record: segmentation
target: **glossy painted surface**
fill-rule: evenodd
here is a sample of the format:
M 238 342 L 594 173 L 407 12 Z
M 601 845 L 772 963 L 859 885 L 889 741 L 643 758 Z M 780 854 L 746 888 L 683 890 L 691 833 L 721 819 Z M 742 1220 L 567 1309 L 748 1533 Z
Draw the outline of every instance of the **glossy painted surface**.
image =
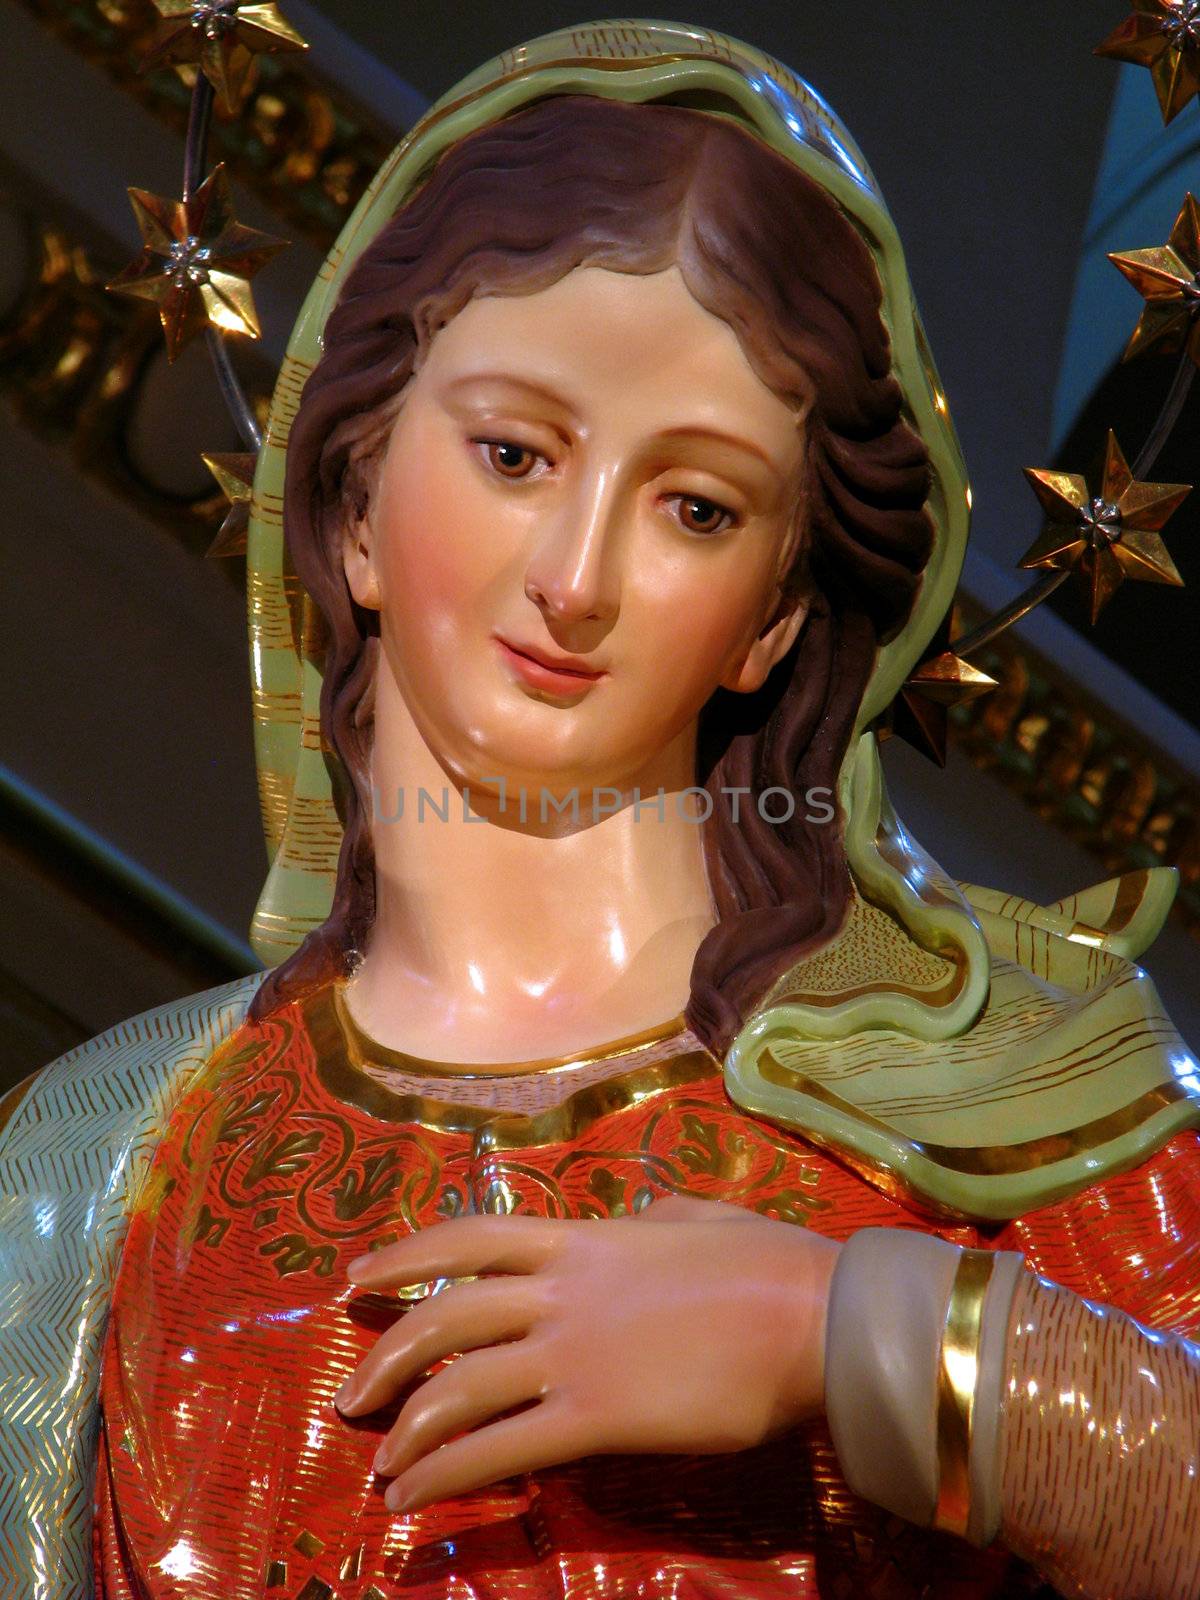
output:
M 429 1056 L 473 1059 L 554 1054 L 652 1024 L 687 1005 L 697 948 L 716 922 L 696 785 L 698 721 L 717 693 L 753 697 L 796 642 L 809 608 L 803 595 L 783 591 L 800 542 L 796 510 L 806 473 L 803 410 L 774 393 L 754 370 L 732 327 L 697 302 L 678 266 L 651 273 L 585 266 L 526 294 L 478 294 L 438 332 L 406 387 L 364 511 L 345 532 L 344 578 L 361 609 L 377 613 L 380 645 L 371 705 L 373 916 L 353 978 L 353 1009 L 371 1032 Z M 593 678 L 532 682 L 504 661 L 496 639 L 598 670 Z M 714 531 L 694 531 L 688 502 L 713 512 Z M 440 814 L 420 798 L 447 795 Z
M 1011 1547 L 1035 1558 L 1047 1579 L 1067 1594 L 1163 1597 L 1194 1595 L 1200 1582 L 1200 1286 L 1200 1157 L 1194 1135 L 1174 1140 L 1148 1168 L 1081 1198 L 1061 1220 L 1054 1275 L 1070 1281 L 1078 1294 L 1044 1278 L 1026 1277 L 1015 1298 L 1001 1411 L 1004 1445 L 1001 1535 Z
M 716 1063 L 692 1046 L 640 1067 L 636 1050 L 614 1061 L 615 1075 L 534 1116 L 393 1093 L 382 1068 L 354 1062 L 327 996 L 240 1030 L 173 1120 L 131 1228 L 118 1282 L 103 1385 L 99 1593 L 109 1596 L 257 1597 L 269 1576 L 284 1597 L 469 1596 L 998 1595 L 1018 1580 L 1004 1556 L 906 1526 L 854 1497 L 842 1482 L 825 1428 L 815 1423 L 772 1445 L 728 1457 L 599 1457 L 536 1474 L 404 1517 L 388 1514 L 370 1462 L 392 1414 L 346 1423 L 331 1397 L 401 1305 L 350 1290 L 344 1268 L 362 1249 L 470 1209 L 603 1219 L 672 1191 L 725 1199 L 842 1239 L 862 1225 L 931 1225 L 831 1158 L 730 1107 Z M 1198 1171 L 1195 1136 L 1184 1134 L 1145 1168 L 997 1231 L 962 1227 L 941 1230 L 957 1243 L 1024 1249 L 1036 1266 L 1160 1322 L 1180 1324 L 1197 1311 Z
M 0 1595 L 3 1600 L 75 1600 L 90 1594 L 91 1494 L 97 1438 L 99 1366 L 112 1289 L 131 1205 L 149 1166 L 159 1135 L 191 1074 L 241 1022 L 259 980 L 256 975 L 135 1016 L 62 1056 L 0 1102 Z
M 674 1191 L 728 1200 L 842 1238 L 862 1224 L 915 1221 L 886 1196 L 812 1148 L 730 1107 L 717 1063 L 693 1045 L 643 1067 L 634 1052 L 615 1061 L 616 1075 L 533 1117 L 397 1094 L 350 1059 L 330 1005 L 311 1002 L 241 1030 L 171 1124 L 127 1238 L 105 1358 L 99 1592 L 105 1596 L 257 1597 L 272 1572 L 281 1595 L 298 1596 L 629 1596 L 871 1594 L 1002 1594 L 1006 1559 L 903 1525 L 853 1497 L 840 1478 L 826 1429 L 817 1423 L 749 1453 L 702 1457 L 598 1457 L 510 1482 L 403 1518 L 388 1513 L 370 1462 L 392 1414 L 344 1422 L 331 1399 L 384 1325 L 403 1311 L 396 1302 L 351 1291 L 344 1269 L 366 1247 L 470 1209 L 603 1219 Z
M 319 738 L 320 661 L 303 643 L 314 638 L 314 613 L 283 556 L 282 499 L 289 432 L 303 387 L 320 354 L 323 325 L 357 258 L 441 153 L 474 130 L 548 96 L 576 93 L 645 104 L 673 98 L 717 106 L 824 188 L 859 225 L 880 273 L 896 375 L 914 424 L 930 452 L 934 478 L 927 508 L 936 528 L 935 546 L 912 622 L 882 648 L 857 720 L 859 730 L 869 727 L 918 660 L 953 596 L 966 542 L 970 506 L 965 469 L 912 296 L 903 251 L 877 185 L 849 130 L 811 86 L 761 51 L 708 29 L 686 24 L 626 21 L 587 23 L 522 44 L 478 69 L 441 99 L 386 162 L 336 244 L 300 315 L 278 380 L 259 464 L 248 542 L 249 621 L 260 792 L 273 864 L 256 915 L 251 942 L 268 963 L 281 960 L 328 914 L 341 836 Z M 966 971 L 952 1002 L 923 1018 L 937 1037 L 972 1020 L 987 992 L 987 961 L 982 939 L 956 897 L 932 893 L 903 832 L 884 822 L 887 848 L 877 847 L 874 820 L 847 841 L 854 871 L 884 882 L 902 917 L 964 953 Z M 872 783 L 854 780 L 854 744 L 842 774 L 841 804 L 849 812 L 871 810 Z M 872 742 L 868 758 L 878 783 L 878 759 Z
M 937 1041 L 884 1035 L 864 1024 L 872 1006 L 903 1007 L 905 985 L 931 994 L 929 955 L 878 908 L 859 903 L 839 937 L 788 972 L 736 1037 L 724 1063 L 729 1092 L 745 1108 L 794 1128 L 908 1194 L 950 1214 L 1003 1223 L 1084 1188 L 1101 1175 L 1135 1165 L 1200 1118 L 1200 1073 L 1195 1056 L 1166 1016 L 1150 976 L 1130 958 L 1171 900 L 1175 879 L 1163 870 L 1126 875 L 1048 908 L 968 884 L 959 885 L 978 916 L 993 961 L 987 1008 L 970 1029 Z M 828 1033 L 813 1038 L 812 1016 L 824 1017 Z

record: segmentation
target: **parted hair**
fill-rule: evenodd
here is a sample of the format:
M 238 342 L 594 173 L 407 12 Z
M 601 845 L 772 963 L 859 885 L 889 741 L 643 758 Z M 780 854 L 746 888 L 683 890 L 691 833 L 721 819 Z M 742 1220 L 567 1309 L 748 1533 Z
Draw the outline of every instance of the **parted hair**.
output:
M 749 696 L 719 690 L 701 714 L 697 780 L 713 797 L 704 832 L 705 861 L 719 920 L 699 946 L 692 971 L 688 1021 L 718 1055 L 780 973 L 839 930 L 852 897 L 840 816 L 825 825 L 806 821 L 805 794 L 833 790 L 879 644 L 904 626 L 932 546 L 927 450 L 903 416 L 873 259 L 855 225 L 823 189 L 753 135 L 727 118 L 673 105 L 622 103 L 575 95 L 545 99 L 455 143 L 357 261 L 326 324 L 322 357 L 307 382 L 289 439 L 284 518 L 290 559 L 323 618 L 322 731 L 336 767 L 334 788 L 344 832 L 330 916 L 262 983 L 251 1008 L 258 1017 L 321 981 L 351 971 L 376 913 L 370 766 L 379 620 L 351 599 L 342 567 L 342 530 L 365 506 L 406 385 L 436 333 L 475 295 L 527 294 L 548 287 L 582 264 L 647 274 L 677 265 L 695 301 L 730 325 L 761 380 L 804 415 L 806 466 L 791 582 L 812 595 L 801 634 L 762 688 Z M 753 797 L 775 787 L 799 797 L 789 823 L 762 817 Z

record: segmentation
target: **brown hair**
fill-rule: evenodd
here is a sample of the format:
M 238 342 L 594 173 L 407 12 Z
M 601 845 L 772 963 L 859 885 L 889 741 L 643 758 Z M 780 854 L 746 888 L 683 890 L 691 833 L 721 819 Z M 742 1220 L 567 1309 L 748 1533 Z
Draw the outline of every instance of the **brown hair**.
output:
M 698 778 L 714 799 L 704 838 L 707 869 L 719 919 L 696 952 L 688 1020 L 721 1053 L 754 1003 L 787 966 L 831 937 L 846 915 L 851 889 L 840 824 L 806 824 L 804 794 L 834 787 L 879 642 L 904 624 L 931 547 L 927 450 L 903 420 L 873 260 L 855 227 L 827 194 L 784 158 L 727 119 L 688 109 L 568 96 L 545 100 L 465 138 L 446 153 L 417 193 L 380 232 L 352 270 L 325 330 L 324 355 L 308 381 L 289 439 L 284 521 L 292 561 L 325 621 L 322 727 L 339 766 L 334 782 L 344 833 L 331 914 L 261 985 L 252 1008 L 259 1016 L 317 981 L 349 971 L 374 919 L 375 902 L 370 783 L 373 689 L 378 653 L 377 618 L 351 601 L 341 564 L 341 536 L 348 509 L 361 514 L 404 388 L 432 337 L 476 294 L 522 294 L 548 287 L 582 264 L 646 273 L 677 265 L 697 302 L 731 325 L 762 381 L 798 408 L 810 404 L 800 557 L 816 594 L 797 643 L 754 696 L 718 691 L 701 716 Z M 760 816 L 754 797 L 775 786 L 798 796 L 792 822 L 772 823 Z M 736 823 L 727 789 L 744 792 Z

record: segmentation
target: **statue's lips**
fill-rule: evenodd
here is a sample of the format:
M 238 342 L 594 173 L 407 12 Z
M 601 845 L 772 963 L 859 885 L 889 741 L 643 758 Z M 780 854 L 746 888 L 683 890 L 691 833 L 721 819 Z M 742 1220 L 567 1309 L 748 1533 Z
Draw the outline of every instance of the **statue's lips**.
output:
M 531 687 L 562 697 L 579 698 L 607 673 L 602 670 L 592 670 L 576 664 L 577 658 L 554 658 L 546 656 L 527 646 L 516 646 L 496 634 L 495 639 L 503 660 L 519 679 Z

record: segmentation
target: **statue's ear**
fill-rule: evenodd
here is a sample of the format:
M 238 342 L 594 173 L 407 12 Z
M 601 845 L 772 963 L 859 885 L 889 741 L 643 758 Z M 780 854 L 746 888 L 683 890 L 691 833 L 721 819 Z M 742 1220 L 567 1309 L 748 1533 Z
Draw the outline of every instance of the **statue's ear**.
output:
M 809 595 L 802 593 L 781 593 L 776 608 L 739 663 L 735 663 L 722 680 L 721 686 L 736 693 L 753 693 L 761 687 L 774 667 L 787 653 L 795 642 L 809 610 Z
M 375 558 L 375 538 L 369 503 L 363 506 L 361 513 L 348 516 L 343 532 L 342 541 L 343 564 L 348 587 L 355 602 L 365 609 L 379 610 L 381 606 L 381 593 Z

